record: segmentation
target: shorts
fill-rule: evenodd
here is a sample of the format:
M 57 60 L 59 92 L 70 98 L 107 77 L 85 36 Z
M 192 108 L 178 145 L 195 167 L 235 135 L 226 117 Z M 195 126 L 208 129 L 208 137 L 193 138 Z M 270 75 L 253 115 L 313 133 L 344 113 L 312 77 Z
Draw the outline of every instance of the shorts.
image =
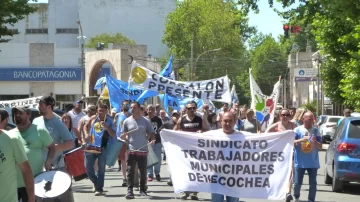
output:
M 118 156 L 120 161 L 126 161 L 127 157 L 126 159 L 127 151 L 127 145 L 124 145 L 121 150 L 119 156 Z

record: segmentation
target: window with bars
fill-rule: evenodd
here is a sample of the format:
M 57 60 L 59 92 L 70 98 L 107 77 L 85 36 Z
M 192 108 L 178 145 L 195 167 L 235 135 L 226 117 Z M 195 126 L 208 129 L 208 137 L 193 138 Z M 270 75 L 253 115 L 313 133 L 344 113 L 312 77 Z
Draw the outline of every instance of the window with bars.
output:
M 79 32 L 78 28 L 58 28 L 57 30 L 56 28 L 56 33 L 59 34 L 78 34 Z
M 13 33 L 11 34 L 19 34 L 19 33 L 18 29 L 7 29 L 11 32 Z
M 48 29 L 46 28 L 42 28 L 38 29 L 26 29 L 26 34 L 48 34 Z

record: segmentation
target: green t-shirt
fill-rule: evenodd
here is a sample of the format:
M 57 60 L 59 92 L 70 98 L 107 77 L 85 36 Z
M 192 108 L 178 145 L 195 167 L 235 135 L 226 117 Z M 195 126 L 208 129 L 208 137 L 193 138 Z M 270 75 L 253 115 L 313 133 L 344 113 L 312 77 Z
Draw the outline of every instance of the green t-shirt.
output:
M 17 191 L 17 187 L 16 172 L 18 165 L 27 161 L 27 158 L 25 153 L 24 148 L 20 140 L 15 135 L 10 132 L 5 131 L 1 131 L 0 134 L 0 200 L 8 202 L 18 202 Z
M 48 132 L 44 129 L 40 128 L 36 125 L 32 124 L 26 131 L 21 132 L 16 128 L 10 131 L 12 132 L 17 135 L 17 136 L 21 141 L 25 149 L 25 152 L 29 161 L 30 166 L 32 170 L 34 177 L 39 173 L 43 172 L 44 164 L 43 152 L 51 143 L 52 145 L 53 140 Z M 21 171 L 18 168 L 17 173 L 17 179 L 18 185 L 17 183 L 18 188 L 25 187 L 25 183 L 24 183 Z

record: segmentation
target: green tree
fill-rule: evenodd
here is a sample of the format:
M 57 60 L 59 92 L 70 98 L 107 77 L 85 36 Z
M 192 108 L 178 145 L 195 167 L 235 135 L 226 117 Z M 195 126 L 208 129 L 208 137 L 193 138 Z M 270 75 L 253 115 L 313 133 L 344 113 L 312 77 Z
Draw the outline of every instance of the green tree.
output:
M 265 95 L 271 95 L 274 85 L 278 80 L 280 76 L 284 77 L 287 72 L 287 57 L 286 46 L 284 46 L 279 42 L 276 41 L 271 35 L 267 35 L 259 45 L 250 50 L 251 58 L 251 63 L 252 73 L 258 84 L 260 88 Z
M 2 0 L 0 4 L 0 43 L 7 42 L 11 40 L 12 39 L 4 39 L 1 37 L 8 36 L 13 36 L 13 32 L 7 28 L 7 25 L 13 26 L 15 24 L 20 20 L 24 19 L 24 17 L 35 11 L 36 11 L 36 7 L 32 6 L 28 4 L 28 0 Z M 32 1 L 36 2 L 38 1 L 34 0 Z
M 233 1 L 203 0 L 185 0 L 178 3 L 176 10 L 168 15 L 163 40 L 178 61 L 184 61 L 179 68 L 180 76 L 179 80 L 185 80 L 190 70 L 189 60 L 191 56 L 191 41 L 193 41 L 194 61 L 195 72 L 196 78 L 193 80 L 202 80 L 220 77 L 227 74 L 234 85 L 235 83 L 240 99 L 242 90 L 237 76 L 248 70 L 248 60 L 246 57 L 246 49 L 243 42 L 254 32 L 254 28 L 248 26 L 248 20 L 243 11 L 238 9 Z
M 103 34 L 98 35 L 91 38 L 90 39 L 86 45 L 86 47 L 91 48 L 92 48 L 96 47 L 99 42 L 103 42 L 106 49 L 108 47 L 108 43 L 112 43 L 115 45 L 131 45 L 136 44 L 135 41 L 128 38 L 120 33 L 112 34 L 103 33 Z

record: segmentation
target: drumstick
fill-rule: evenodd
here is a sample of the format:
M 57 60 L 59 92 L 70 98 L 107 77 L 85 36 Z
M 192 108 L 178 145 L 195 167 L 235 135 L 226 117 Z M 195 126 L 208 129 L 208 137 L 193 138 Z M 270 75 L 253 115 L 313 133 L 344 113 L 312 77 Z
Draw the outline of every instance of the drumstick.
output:
M 126 133 L 130 133 L 135 131 L 139 129 L 137 128 L 134 129 L 129 131 Z M 126 141 L 124 140 L 123 140 L 119 137 L 117 137 L 117 140 L 124 142 Z

